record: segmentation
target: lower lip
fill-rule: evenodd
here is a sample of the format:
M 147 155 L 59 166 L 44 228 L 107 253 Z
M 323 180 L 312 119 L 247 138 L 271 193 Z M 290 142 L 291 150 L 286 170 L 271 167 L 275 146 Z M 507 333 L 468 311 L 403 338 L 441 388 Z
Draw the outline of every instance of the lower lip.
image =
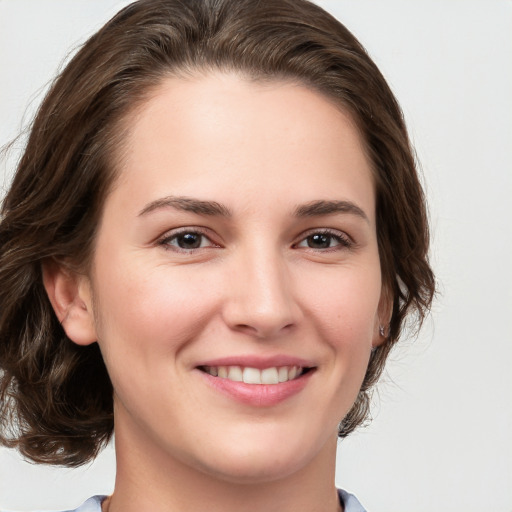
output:
M 214 377 L 200 370 L 197 370 L 211 387 L 225 395 L 229 396 L 239 402 L 255 407 L 271 407 L 283 402 L 302 391 L 315 371 L 311 370 L 297 378 L 286 382 L 275 384 L 247 384 L 243 382 L 232 381 L 225 378 Z

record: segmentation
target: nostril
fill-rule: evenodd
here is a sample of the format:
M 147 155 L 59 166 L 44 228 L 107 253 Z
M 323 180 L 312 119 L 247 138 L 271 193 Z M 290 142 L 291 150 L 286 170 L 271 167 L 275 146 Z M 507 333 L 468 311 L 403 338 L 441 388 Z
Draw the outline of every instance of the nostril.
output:
M 288 323 L 282 327 L 279 323 L 263 322 L 254 322 L 254 325 L 244 324 L 239 324 L 234 327 L 234 329 L 240 332 L 260 338 L 269 338 L 283 333 L 288 332 L 294 327 L 294 323 Z

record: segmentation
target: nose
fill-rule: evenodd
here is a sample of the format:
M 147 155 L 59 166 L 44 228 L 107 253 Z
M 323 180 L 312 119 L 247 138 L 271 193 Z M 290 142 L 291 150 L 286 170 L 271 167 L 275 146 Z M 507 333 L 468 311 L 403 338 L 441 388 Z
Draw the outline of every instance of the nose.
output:
M 226 291 L 227 299 L 224 304 L 223 312 L 224 320 L 231 329 L 248 334 L 257 338 L 271 338 L 290 330 L 297 325 L 301 317 L 301 310 L 293 289 L 293 281 L 290 270 L 284 258 L 280 256 L 278 251 L 268 251 L 261 248 L 257 251 L 249 251 L 237 257 L 237 264 L 232 267 L 230 272 Z

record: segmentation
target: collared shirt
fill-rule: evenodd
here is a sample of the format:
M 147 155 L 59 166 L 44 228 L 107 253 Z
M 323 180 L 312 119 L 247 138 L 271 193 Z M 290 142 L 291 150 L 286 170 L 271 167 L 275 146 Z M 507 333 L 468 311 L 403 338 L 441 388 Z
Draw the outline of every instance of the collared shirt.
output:
M 358 500 L 355 496 L 343 490 L 339 489 L 338 492 L 340 498 L 340 502 L 344 508 L 344 512 L 366 512 Z M 101 503 L 107 496 L 95 496 L 90 498 L 78 508 L 73 511 L 64 511 L 67 512 L 101 512 Z

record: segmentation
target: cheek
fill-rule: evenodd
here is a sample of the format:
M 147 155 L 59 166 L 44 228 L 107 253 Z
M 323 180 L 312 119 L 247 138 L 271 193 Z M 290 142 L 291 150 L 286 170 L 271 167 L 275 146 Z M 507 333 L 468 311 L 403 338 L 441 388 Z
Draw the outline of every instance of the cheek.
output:
M 331 368 L 332 378 L 336 380 L 335 386 L 343 391 L 339 396 L 353 395 L 354 400 L 365 375 L 375 335 L 381 288 L 380 266 L 367 266 L 358 271 L 354 269 L 329 269 L 329 275 L 318 276 L 316 287 L 303 285 L 303 294 L 307 299 L 308 309 L 307 313 L 313 324 L 315 331 L 319 333 L 328 349 L 327 365 Z
M 378 265 L 364 267 L 359 270 L 346 268 L 338 269 L 330 269 L 322 275 L 317 275 L 314 284 L 310 281 L 302 284 L 301 295 L 306 298 L 310 317 L 318 321 L 318 327 L 324 330 L 333 341 L 338 340 L 358 345 L 367 341 L 371 342 L 378 313 L 381 290 L 381 280 L 380 269 Z
M 154 409 L 160 407 L 156 401 L 161 392 L 161 388 L 175 390 L 166 398 L 171 406 L 180 408 L 180 399 L 187 396 L 191 391 L 182 385 L 184 367 L 179 363 L 183 350 L 199 337 L 216 307 L 215 294 L 200 293 L 201 280 L 182 269 L 170 269 L 164 266 L 149 271 L 130 264 L 130 272 L 124 272 L 122 265 L 108 267 L 110 271 L 102 280 L 98 279 L 97 293 L 99 301 L 97 308 L 101 313 L 97 321 L 98 340 L 117 398 L 128 411 L 146 410 L 145 417 L 155 416 Z
M 217 307 L 217 298 L 215 293 L 205 293 L 205 289 L 212 288 L 205 284 L 204 276 L 181 268 L 172 268 L 161 265 L 149 270 L 144 264 L 137 265 L 132 262 L 128 265 L 109 265 L 108 272 L 102 272 L 99 266 L 97 277 L 97 311 L 101 312 L 97 319 L 99 340 L 106 359 L 115 359 L 108 357 L 109 353 L 122 351 L 124 357 L 137 357 L 139 362 L 146 360 L 149 367 L 149 361 L 170 352 L 176 352 L 179 348 L 198 335 L 205 321 Z

